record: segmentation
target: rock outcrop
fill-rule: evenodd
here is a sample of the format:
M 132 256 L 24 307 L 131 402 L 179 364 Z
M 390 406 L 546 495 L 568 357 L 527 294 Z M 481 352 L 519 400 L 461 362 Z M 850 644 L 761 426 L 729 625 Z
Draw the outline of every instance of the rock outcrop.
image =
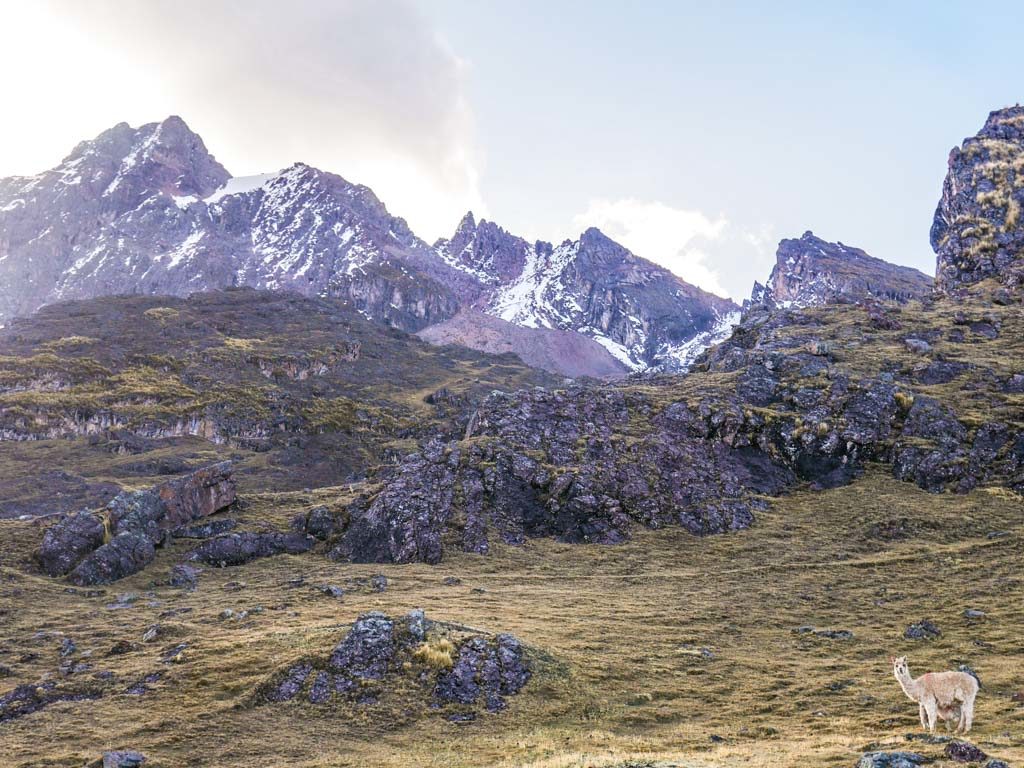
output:
M 315 543 L 314 537 L 300 533 L 287 533 L 273 532 L 265 533 L 241 532 L 221 535 L 207 541 L 192 551 L 187 557 L 188 561 L 199 562 L 218 567 L 225 567 L 241 565 L 256 559 L 282 554 L 299 554 L 309 551 Z
M 937 288 L 949 292 L 988 278 L 994 278 L 1011 287 L 1024 285 L 1024 222 L 1020 216 L 1024 200 L 1024 107 L 1017 105 L 992 112 L 979 133 L 949 153 L 949 168 L 931 230 L 931 244 L 937 255 Z
M 680 403 L 651 418 L 649 433 L 633 441 L 622 434 L 631 423 L 630 406 L 641 412 L 651 408 L 641 400 L 629 404 L 626 393 L 615 389 L 576 388 L 561 392 L 538 390 L 492 395 L 477 412 L 465 442 L 447 444 L 436 440 L 406 459 L 388 474 L 379 493 L 371 500 L 351 506 L 349 527 L 330 555 L 365 562 L 439 562 L 451 528 L 463 550 L 485 554 L 493 540 L 517 545 L 530 537 L 551 536 L 563 541 L 610 544 L 626 540 L 633 526 L 661 527 L 678 524 L 696 534 L 716 533 L 748 527 L 761 503 L 754 495 L 779 492 L 795 480 L 792 471 L 757 450 L 708 439 L 698 417 Z
M 494 713 L 506 708 L 508 697 L 518 694 L 534 675 L 525 646 L 510 634 L 489 635 L 459 625 L 430 622 L 421 611 L 414 611 L 397 620 L 378 612 L 362 615 L 326 658 L 302 658 L 273 677 L 257 691 L 257 701 L 274 703 L 302 698 L 313 704 L 325 704 L 333 700 L 364 705 L 401 695 L 404 707 L 440 710 L 450 719 L 462 722 L 475 717 L 481 708 Z
M 100 513 L 82 512 L 65 515 L 45 531 L 37 557 L 45 573 L 52 576 L 68 575 L 72 582 L 80 586 L 111 582 L 139 571 L 151 562 L 155 555 L 155 547 L 162 544 L 172 530 L 226 508 L 235 501 L 235 482 L 231 475 L 231 462 L 220 462 L 146 490 L 124 492 L 116 496 Z
M 776 261 L 766 285 L 756 283 L 749 304 L 789 308 L 815 306 L 839 299 L 857 300 L 878 299 L 902 302 L 928 295 L 932 290 L 933 279 L 915 269 L 896 265 L 871 256 L 860 249 L 823 240 L 808 230 L 798 239 L 785 239 L 780 242 L 776 256 Z

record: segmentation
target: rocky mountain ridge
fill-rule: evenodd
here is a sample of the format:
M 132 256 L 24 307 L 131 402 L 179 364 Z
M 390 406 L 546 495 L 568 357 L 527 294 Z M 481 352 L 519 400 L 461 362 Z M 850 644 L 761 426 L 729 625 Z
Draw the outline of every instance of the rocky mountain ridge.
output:
M 178 295 L 238 285 L 344 299 L 369 318 L 412 332 L 451 318 L 463 309 L 475 309 L 523 328 L 567 331 L 595 340 L 629 370 L 684 367 L 693 353 L 693 342 L 726 331 L 735 306 L 638 257 L 593 229 L 563 244 L 528 243 L 493 224 L 466 215 L 453 237 L 428 246 L 366 187 L 300 163 L 275 174 L 233 179 L 179 117 L 134 128 L 123 123 L 78 146 L 57 168 L 35 176 L 0 179 L 0 285 L 0 324 L 55 301 L 123 293 Z M 514 351 L 524 334 L 509 334 Z
M 868 255 L 863 250 L 838 243 L 828 242 L 807 231 L 798 239 L 784 239 L 779 244 L 774 265 L 766 285 L 755 284 L 749 304 L 786 308 L 798 308 L 824 304 L 838 299 L 855 300 L 873 299 L 903 302 L 928 295 L 932 291 L 933 279 L 915 269 L 896 265 Z

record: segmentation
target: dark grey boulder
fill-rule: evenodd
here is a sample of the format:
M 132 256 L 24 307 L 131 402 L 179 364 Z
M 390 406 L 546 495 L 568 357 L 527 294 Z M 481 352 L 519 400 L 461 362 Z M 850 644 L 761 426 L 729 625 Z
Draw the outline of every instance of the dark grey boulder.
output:
M 859 760 L 855 768 L 917 768 L 929 761 L 926 757 L 918 753 L 898 751 L 890 752 L 879 752 L 865 753 Z
M 186 556 L 187 560 L 206 564 L 217 567 L 238 566 L 259 558 L 282 554 L 298 554 L 310 551 L 316 540 L 306 534 L 276 532 L 266 533 L 242 532 L 225 534 L 206 541 Z
M 117 535 L 87 556 L 69 575 L 69 580 L 79 586 L 85 586 L 112 582 L 138 572 L 147 566 L 155 558 L 155 549 L 153 543 L 143 532 L 125 532 Z
M 50 576 L 63 576 L 70 572 L 88 554 L 102 545 L 105 537 L 105 530 L 102 518 L 96 514 L 85 510 L 62 517 L 45 531 L 37 557 L 44 572 Z
M 142 753 L 133 750 L 105 751 L 102 758 L 102 768 L 139 768 L 148 760 Z
M 373 612 L 360 617 L 354 624 L 348 635 L 335 649 L 330 658 L 329 665 L 335 671 L 356 678 L 378 680 L 384 677 L 395 655 L 394 632 L 394 622 L 383 613 Z
M 172 586 L 188 590 L 194 590 L 198 583 L 198 577 L 203 572 L 201 568 L 183 562 L 172 567 L 169 581 Z
M 237 527 L 237 521 L 226 517 L 225 519 L 213 520 L 180 527 L 173 530 L 170 534 L 175 538 L 186 538 L 203 539 L 229 532 Z
M 958 762 L 983 762 L 987 757 L 986 753 L 976 746 L 968 742 L 960 741 L 953 741 L 946 745 L 944 752 L 945 756 L 949 759 Z
M 903 634 L 906 639 L 919 640 L 930 640 L 941 636 L 941 630 L 931 621 L 926 618 L 907 627 Z

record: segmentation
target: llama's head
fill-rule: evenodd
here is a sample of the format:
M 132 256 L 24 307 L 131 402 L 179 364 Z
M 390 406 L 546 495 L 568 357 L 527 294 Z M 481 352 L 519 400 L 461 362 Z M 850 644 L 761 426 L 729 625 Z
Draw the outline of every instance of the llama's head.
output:
M 894 673 L 897 678 L 909 675 L 909 669 L 906 655 L 899 657 L 890 657 L 890 661 L 892 664 Z

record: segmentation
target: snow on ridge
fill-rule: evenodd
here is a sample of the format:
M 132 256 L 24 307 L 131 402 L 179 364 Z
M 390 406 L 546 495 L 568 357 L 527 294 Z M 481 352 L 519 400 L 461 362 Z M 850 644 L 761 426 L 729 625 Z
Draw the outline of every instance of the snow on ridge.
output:
M 262 187 L 280 174 L 275 173 L 238 177 L 231 177 L 225 184 L 210 195 L 203 199 L 206 204 L 210 205 L 215 203 L 227 196 L 252 192 Z
M 657 357 L 664 361 L 660 365 L 665 368 L 665 363 L 670 362 L 681 371 L 686 371 L 704 350 L 725 340 L 731 335 L 733 326 L 740 322 L 741 312 L 737 310 L 724 315 L 708 330 L 698 334 L 688 341 L 672 345 L 665 344 L 658 350 Z
M 529 248 L 522 271 L 514 281 L 494 294 L 485 312 L 517 325 L 533 328 L 543 327 L 548 328 L 569 326 L 571 319 L 564 316 L 555 303 L 565 298 L 563 288 L 556 282 L 570 262 L 576 257 L 580 246 L 580 241 L 564 243 L 553 250 L 549 258 L 543 258 L 534 245 Z

